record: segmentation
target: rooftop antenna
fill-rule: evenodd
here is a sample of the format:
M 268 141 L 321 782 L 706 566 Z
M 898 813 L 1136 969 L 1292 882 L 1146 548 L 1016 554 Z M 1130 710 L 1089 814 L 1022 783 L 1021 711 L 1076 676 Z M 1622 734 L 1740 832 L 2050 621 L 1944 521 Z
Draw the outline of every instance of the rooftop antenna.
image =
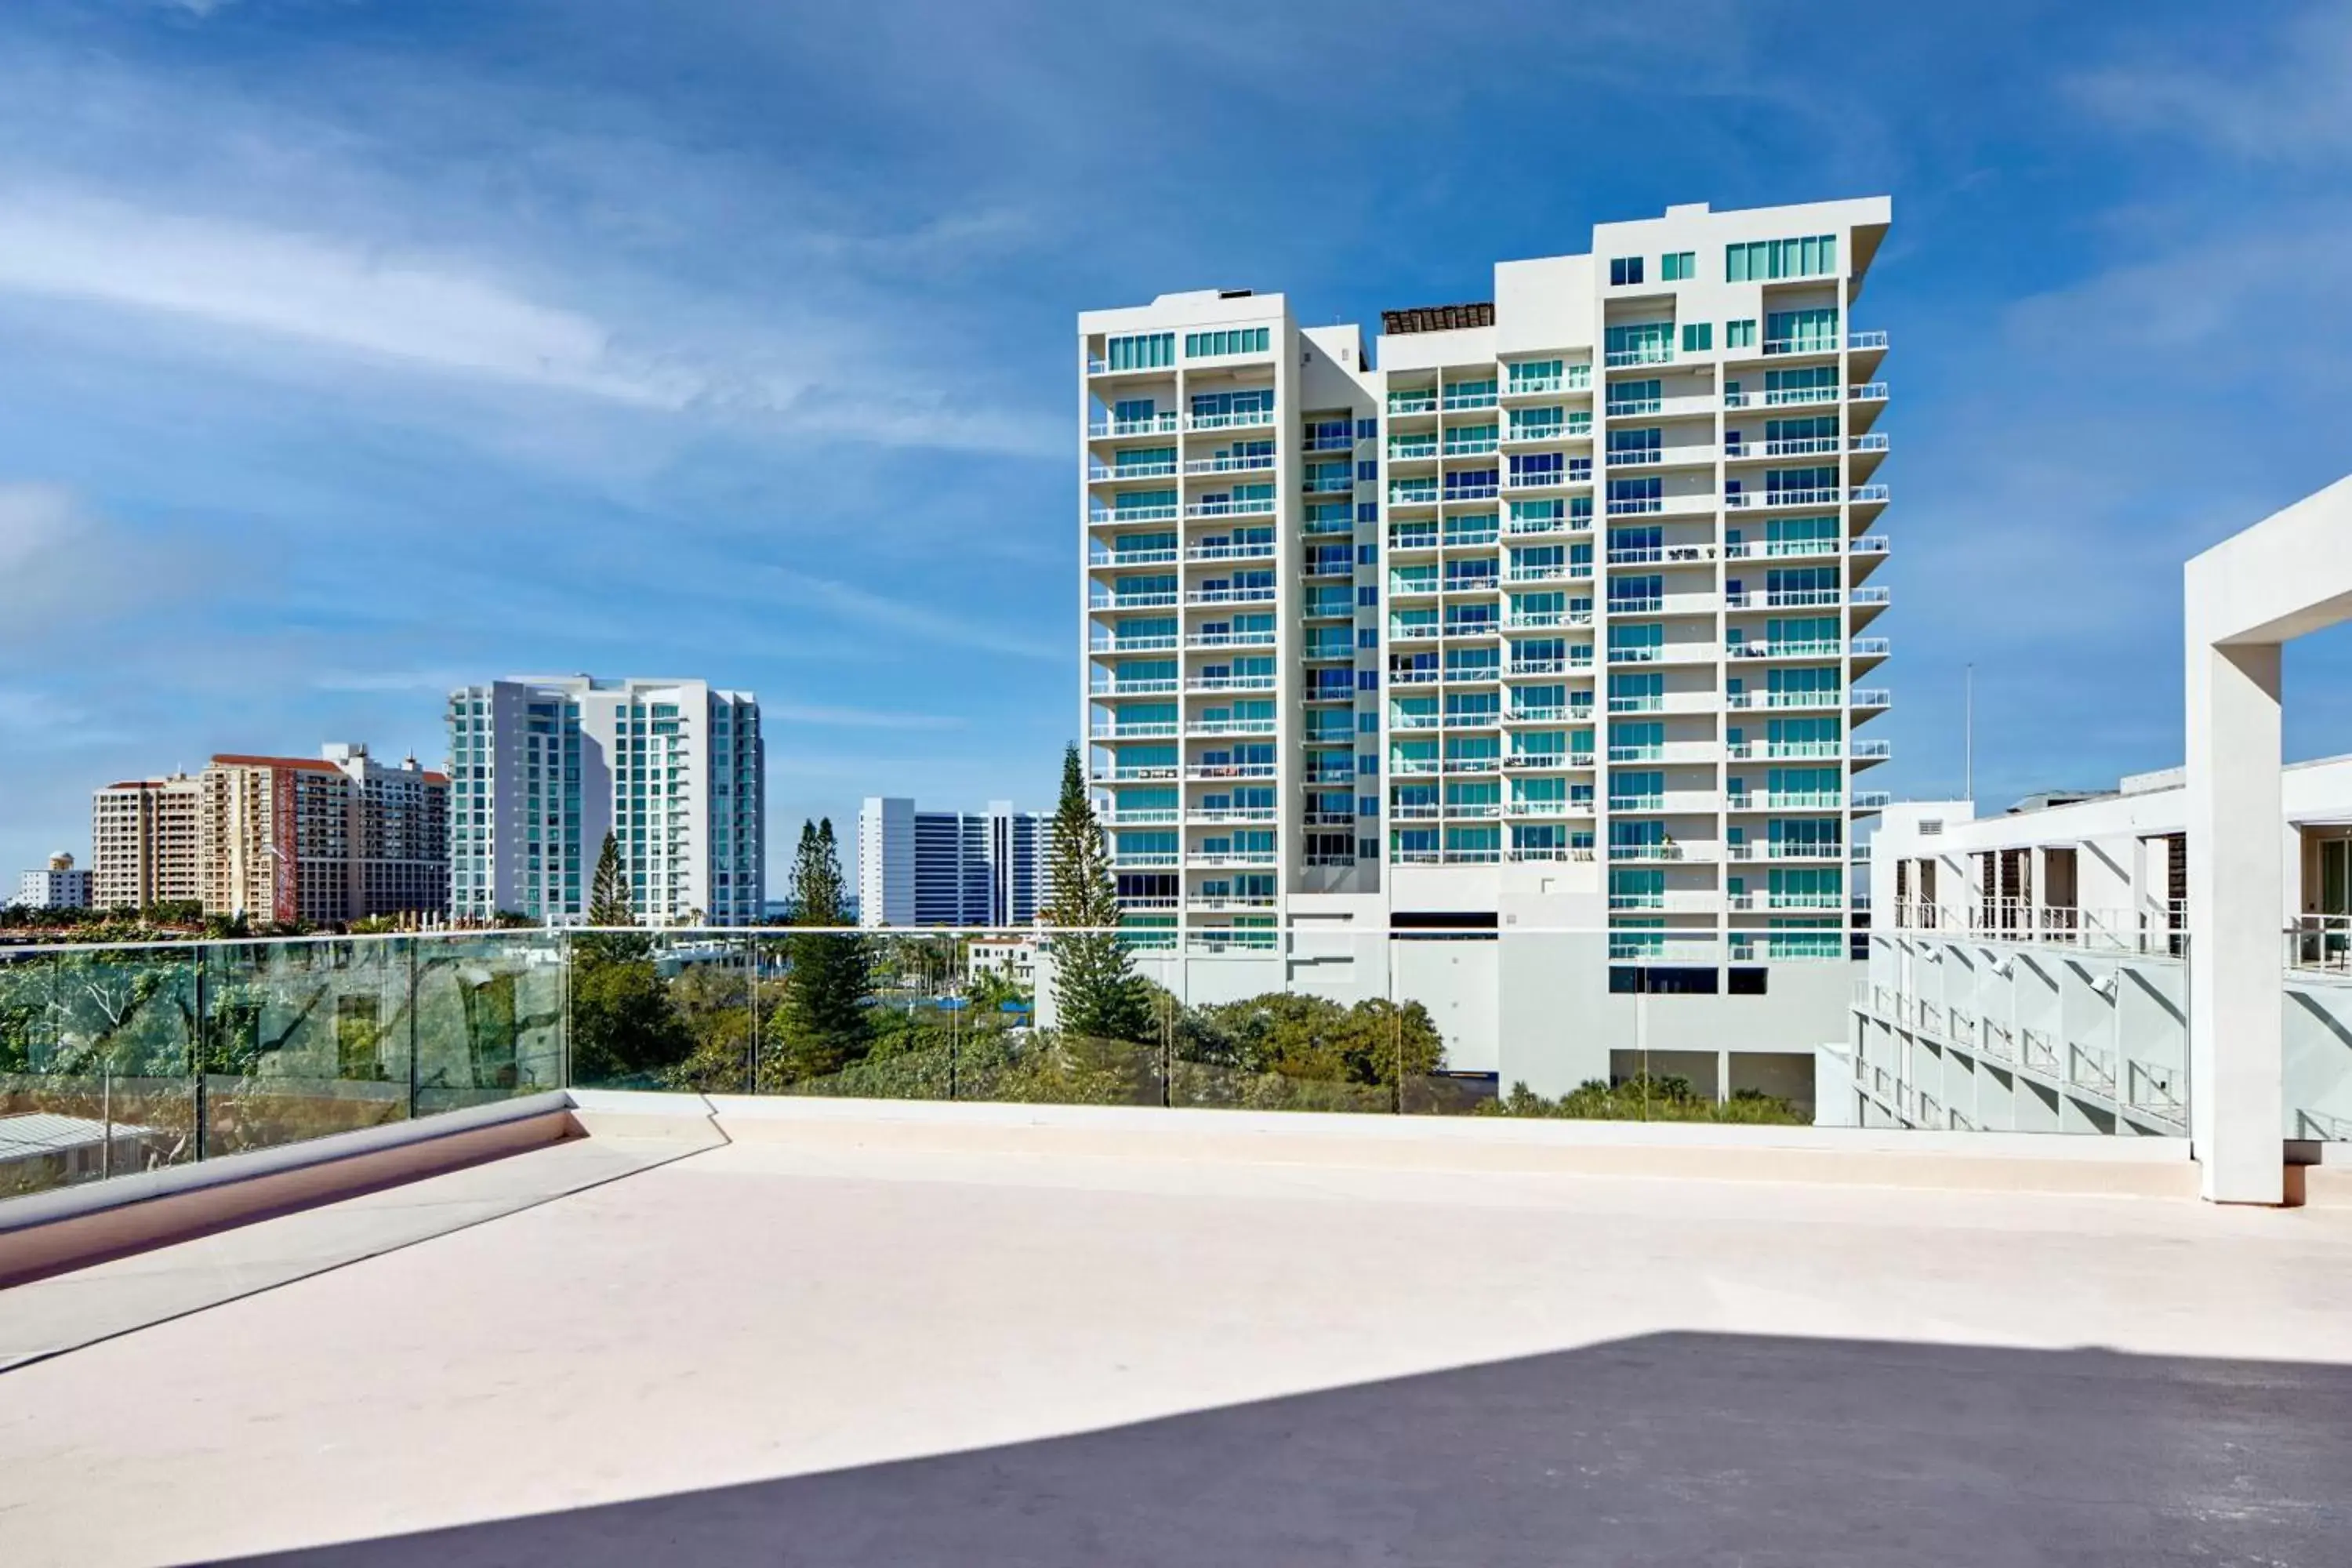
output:
M 1973 804 L 1973 662 L 1965 665 L 1964 681 L 1964 797 Z

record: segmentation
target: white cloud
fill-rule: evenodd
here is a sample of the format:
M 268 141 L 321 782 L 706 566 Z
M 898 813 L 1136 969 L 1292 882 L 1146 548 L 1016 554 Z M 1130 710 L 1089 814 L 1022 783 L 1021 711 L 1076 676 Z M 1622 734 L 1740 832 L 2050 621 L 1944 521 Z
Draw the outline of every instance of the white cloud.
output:
M 953 614 L 937 605 L 905 602 L 837 581 L 779 570 L 769 573 L 775 598 L 827 611 L 845 623 L 906 633 L 930 641 L 1032 658 L 1060 659 L 1073 657 L 1074 647 L 1055 645 Z
M 1044 456 L 1060 452 L 1060 427 L 1037 414 L 952 395 L 952 378 L 924 373 L 870 382 L 871 366 L 906 363 L 848 329 L 814 323 L 780 337 L 741 321 L 711 322 L 698 338 L 731 345 L 719 352 L 660 329 L 623 329 L 581 310 L 546 300 L 469 260 L 242 221 L 193 216 L 55 187 L 0 188 L 0 292 L 71 300 L 177 320 L 226 336 L 231 353 L 251 338 L 425 374 L 572 395 L 640 412 L 694 416 L 752 431 L 905 447 Z M 247 368 L 268 367 L 240 353 Z
M 2265 58 L 2250 68 L 2228 59 L 2205 59 L 2193 64 L 2151 58 L 2107 67 L 2076 76 L 2069 84 L 2079 100 L 2099 115 L 2126 128 L 2202 141 L 2230 154 L 2258 161 L 2296 163 L 2352 154 L 2352 9 L 2332 4 L 2311 6 L 2281 28 Z
M 373 671 L 326 670 L 312 678 L 310 684 L 316 690 L 353 693 L 402 693 L 427 691 L 442 694 L 481 679 L 480 673 L 433 668 L 408 668 Z
M 930 731 L 963 728 L 967 721 L 961 716 L 812 705 L 761 703 L 761 714 L 765 721 L 834 727 L 903 731 Z
M 0 485 L 0 642 L 34 642 L 50 631 L 74 625 L 89 626 L 158 591 L 153 572 L 124 569 L 126 551 L 102 520 L 80 507 L 67 490 L 44 484 Z
M 607 328 L 583 315 L 538 303 L 488 279 L 430 259 L 366 250 L 310 237 L 217 221 L 171 216 L 122 204 L 46 191 L 0 195 L 0 289 L 143 309 L 307 342 L 323 347 L 452 372 L 540 384 L 647 406 L 680 408 L 704 389 L 693 374 L 624 362 Z

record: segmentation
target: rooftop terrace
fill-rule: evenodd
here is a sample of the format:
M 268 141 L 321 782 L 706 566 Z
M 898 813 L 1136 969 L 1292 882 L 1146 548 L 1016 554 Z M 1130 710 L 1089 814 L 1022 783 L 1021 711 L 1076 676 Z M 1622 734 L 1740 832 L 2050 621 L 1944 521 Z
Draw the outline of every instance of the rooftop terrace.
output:
M 2063 1187 L 2050 1161 L 1984 1134 L 1954 1163 L 1950 1136 L 1845 1132 L 1832 1170 L 1806 1154 L 1814 1129 L 1607 1126 L 1149 1110 L 583 1095 L 579 1138 L 0 1292 L 0 1347 L 18 1363 L 0 1376 L 0 1512 L 13 1563 L 236 1561 L 282 1552 L 328 1563 L 1267 1563 L 2344 1562 L 2352 1442 L 2352 1210 L 2242 1208 Z M 2131 1140 L 2046 1140 L 2114 1166 L 2133 1171 Z

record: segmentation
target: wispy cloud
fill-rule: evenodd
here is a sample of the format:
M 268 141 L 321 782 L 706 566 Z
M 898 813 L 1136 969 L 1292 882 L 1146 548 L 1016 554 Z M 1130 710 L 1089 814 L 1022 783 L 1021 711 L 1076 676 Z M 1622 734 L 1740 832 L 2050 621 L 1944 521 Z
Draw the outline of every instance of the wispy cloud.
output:
M 956 614 L 939 604 L 908 602 L 835 580 L 773 568 L 765 577 L 778 600 L 829 612 L 835 619 L 867 631 L 878 628 L 899 632 L 931 642 L 1035 659 L 1068 659 L 1074 657 L 1073 646 L 1055 644 Z
M 673 415 L 691 410 L 720 422 L 876 444 L 1032 453 L 1053 447 L 1046 420 L 1011 408 L 961 404 L 939 386 L 883 387 L 836 375 L 837 351 L 798 364 L 782 349 L 756 347 L 735 363 L 707 357 L 688 344 L 640 332 L 635 347 L 620 330 L 579 310 L 544 300 L 468 261 L 247 223 L 177 214 L 87 194 L 23 187 L 0 190 L 0 290 L 131 309 L 416 371 L 515 384 Z
M 692 374 L 621 363 L 608 329 L 580 314 L 538 303 L 488 279 L 426 258 L 362 251 L 299 235 L 159 213 L 117 202 L 36 191 L 0 192 L 0 289 L 122 305 L 297 339 L 324 347 L 450 372 L 530 383 L 647 406 L 680 408 L 703 390 Z
M 310 683 L 313 689 L 328 692 L 362 693 L 396 693 L 426 692 L 441 694 L 484 679 L 479 670 L 466 671 L 454 668 L 410 668 L 376 671 L 327 669 L 312 677 Z
M 2197 140 L 2235 157 L 2268 163 L 2313 163 L 2352 156 L 2352 8 L 2329 2 L 2310 5 L 2266 31 L 2252 23 L 2266 11 L 2240 13 L 2245 26 L 2230 45 L 2186 58 L 2188 40 L 2165 28 L 2151 29 L 2151 37 L 2179 41 L 2168 54 L 2144 54 L 2076 75 L 2066 84 L 2084 105 L 2115 124 L 2163 136 Z
M 940 731 L 964 728 L 968 721 L 961 716 L 788 703 L 762 702 L 761 714 L 765 721 L 829 727 L 900 731 Z
M 68 627 L 96 629 L 172 592 L 186 595 L 195 575 L 171 545 L 130 539 L 60 486 L 0 483 L 0 644 L 32 644 Z

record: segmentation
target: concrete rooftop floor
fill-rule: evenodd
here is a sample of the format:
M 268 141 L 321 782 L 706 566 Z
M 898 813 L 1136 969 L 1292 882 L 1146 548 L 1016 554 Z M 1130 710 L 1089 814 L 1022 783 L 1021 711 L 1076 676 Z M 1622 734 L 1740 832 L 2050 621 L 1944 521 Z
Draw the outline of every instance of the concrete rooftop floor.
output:
M 2232 1211 L 2168 1200 L 1234 1162 L 745 1142 L 627 1167 L 584 1188 L 572 1169 L 594 1139 L 486 1166 L 505 1189 L 543 1179 L 547 1200 L 466 1211 L 470 1226 L 364 1257 L 334 1233 L 366 1226 L 369 1199 L 265 1224 L 76 1277 L 80 1303 L 154 1286 L 158 1271 L 238 1268 L 252 1294 L 0 1373 L 0 1560 L 11 1564 L 210 1562 L 280 1552 L 358 1563 L 1361 1563 L 1990 1564 L 2352 1562 L 2352 1211 Z M 252 1259 L 340 1246 L 328 1270 L 282 1283 Z

